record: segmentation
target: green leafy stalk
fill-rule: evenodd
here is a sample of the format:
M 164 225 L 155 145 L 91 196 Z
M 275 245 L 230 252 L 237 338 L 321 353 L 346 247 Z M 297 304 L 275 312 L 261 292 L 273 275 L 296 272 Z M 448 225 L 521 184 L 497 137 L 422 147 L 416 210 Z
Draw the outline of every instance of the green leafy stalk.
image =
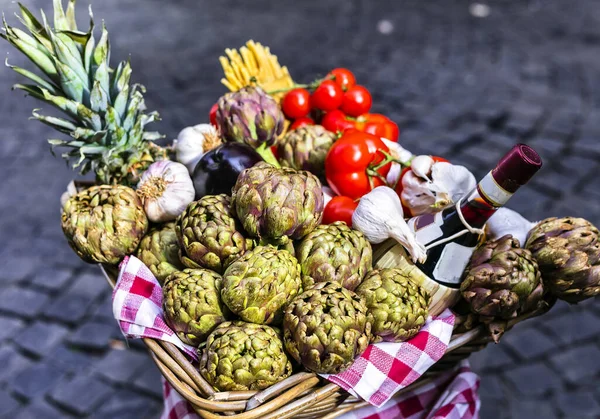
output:
M 61 155 L 83 174 L 92 169 L 101 183 L 134 183 L 141 172 L 155 160 L 166 157 L 165 151 L 151 142 L 162 137 L 157 133 L 143 131 L 145 125 L 159 119 L 156 112 L 144 113 L 144 88 L 138 85 L 130 86 L 131 67 L 129 62 L 120 62 L 114 71 L 110 66 L 110 43 L 107 30 L 103 24 L 99 41 L 95 41 L 93 15 L 90 8 L 90 26 L 87 32 L 79 31 L 75 19 L 75 0 L 69 0 L 65 10 L 61 0 L 53 0 L 54 28 L 51 28 L 44 13 L 39 20 L 23 5 L 19 3 L 20 15 L 16 15 L 25 30 L 10 26 L 3 18 L 3 31 L 0 36 L 20 51 L 41 71 L 39 75 L 27 69 L 5 63 L 10 68 L 31 82 L 31 84 L 17 84 L 12 87 L 24 91 L 29 95 L 61 110 L 67 115 L 67 119 L 45 116 L 35 111 L 32 117 L 70 136 L 70 139 L 49 139 L 52 148 L 61 147 L 69 149 Z

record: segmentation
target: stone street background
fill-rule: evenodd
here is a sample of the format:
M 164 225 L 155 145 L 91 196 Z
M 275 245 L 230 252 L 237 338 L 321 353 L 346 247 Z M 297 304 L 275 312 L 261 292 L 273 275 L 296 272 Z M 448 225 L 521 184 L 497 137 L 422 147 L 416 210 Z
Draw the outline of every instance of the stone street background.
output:
M 600 226 L 599 136 L 600 96 L 600 9 L 596 1 L 522 0 L 489 2 L 489 9 L 463 1 L 370 1 L 326 0 L 282 1 L 103 0 L 93 3 L 96 20 L 105 19 L 112 38 L 112 64 L 131 55 L 133 80 L 148 86 L 147 106 L 160 111 L 164 120 L 154 126 L 172 139 L 185 126 L 207 121 L 209 107 L 223 92 L 218 57 L 226 47 L 238 47 L 251 38 L 269 45 L 298 81 L 309 81 L 339 66 L 349 67 L 374 94 L 374 109 L 393 118 L 402 127 L 401 144 L 414 152 L 442 155 L 471 169 L 479 178 L 514 142 L 525 141 L 540 151 L 546 164 L 540 174 L 510 201 L 510 206 L 532 220 L 565 215 L 583 216 Z M 157 417 L 162 407 L 159 374 L 142 346 L 133 341 L 127 349 L 111 315 L 110 290 L 97 268 L 81 262 L 69 248 L 60 229 L 59 198 L 73 174 L 60 159 L 52 157 L 45 139 L 59 135 L 38 122 L 27 121 L 32 108 L 48 107 L 9 89 L 20 78 L 7 68 L 0 68 L 0 321 L 0 416 L 15 418 L 93 417 L 104 418 Z M 600 417 L 600 303 L 592 301 L 573 308 L 559 303 L 548 315 L 526 322 L 507 334 L 499 346 L 491 346 L 471 358 L 474 369 L 481 375 L 482 418 L 571 418 Z M 0 54 L 13 64 L 23 65 L 25 60 L 1 41 Z M 14 25 L 17 5 L 11 0 L 0 0 L 0 7 Z M 36 11 L 42 7 L 51 15 L 51 0 L 23 0 Z M 86 2 L 82 1 L 80 25 L 87 25 Z

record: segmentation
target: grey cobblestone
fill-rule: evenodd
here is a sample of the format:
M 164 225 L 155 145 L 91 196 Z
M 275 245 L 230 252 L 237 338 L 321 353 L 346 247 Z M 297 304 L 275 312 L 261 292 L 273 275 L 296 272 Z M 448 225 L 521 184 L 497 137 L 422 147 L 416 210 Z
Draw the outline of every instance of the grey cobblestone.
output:
M 0 323 L 2 326 L 0 329 L 0 343 L 8 338 L 14 336 L 22 329 L 24 325 L 23 321 L 15 318 L 0 316 Z
M 67 340 L 71 345 L 81 349 L 88 349 L 97 351 L 108 349 L 110 340 L 119 330 L 113 318 L 112 324 L 108 324 L 92 322 L 83 323 Z
M 15 411 L 20 407 L 20 403 L 5 390 L 0 390 L 0 417 L 9 417 L 15 414 Z
M 57 407 L 49 403 L 43 398 L 38 398 L 30 403 L 28 406 L 19 411 L 18 419 L 57 419 L 72 418 L 73 416 L 61 410 Z
M 49 396 L 52 400 L 65 409 L 79 415 L 87 415 L 93 412 L 98 405 L 110 396 L 113 390 L 110 386 L 104 383 L 96 378 L 83 375 L 79 375 L 72 378 L 63 378 L 49 394 Z
M 20 348 L 37 357 L 43 357 L 62 341 L 68 332 L 64 327 L 56 324 L 40 321 L 36 321 L 26 328 L 20 334 L 16 335 L 14 341 Z
M 117 419 L 128 419 L 134 417 L 146 417 L 151 412 L 155 413 L 160 411 L 157 402 L 145 397 L 141 397 L 136 393 L 130 390 L 123 390 L 113 394 L 111 398 L 100 407 L 91 417 L 98 419 L 106 418 Z
M 565 351 L 557 354 L 551 357 L 551 361 L 557 371 L 561 371 L 562 376 L 571 384 L 576 385 L 588 382 L 597 382 L 596 376 L 600 373 L 600 349 L 594 342 L 583 346 L 576 346 Z
M 3 365 L 0 369 L 0 382 L 4 382 L 11 379 L 22 371 L 33 365 L 33 361 L 19 353 L 13 346 L 6 345 L 1 347 L 0 348 L 0 365 Z
M 148 359 L 146 354 L 130 350 L 124 351 L 116 350 L 112 350 L 101 360 L 94 365 L 98 373 L 102 376 L 113 382 L 126 383 L 138 373 L 141 373 L 144 366 L 148 365 L 147 362 Z
M 9 313 L 29 319 L 38 316 L 42 309 L 50 300 L 49 296 L 46 294 L 33 289 L 18 287 L 11 287 L 9 288 L 5 288 L 0 294 L 0 311 Z
M 503 337 L 502 341 L 502 345 L 506 345 L 509 349 L 519 357 L 525 360 L 533 360 L 538 359 L 545 354 L 553 350 L 557 350 L 557 344 L 556 339 L 549 337 L 537 328 L 527 327 L 522 327 L 525 325 L 519 325 Z
M 562 383 L 560 377 L 550 368 L 540 361 L 533 363 L 529 363 L 508 371 L 504 375 L 522 397 L 538 397 L 547 394 L 553 390 L 562 387 Z
M 13 379 L 10 381 L 10 386 L 13 391 L 21 397 L 28 399 L 43 395 L 54 387 L 56 383 L 58 383 L 63 374 L 58 368 L 48 363 L 43 363 L 39 364 L 36 364 L 23 371 Z
M 380 3 L 369 1 L 242 2 L 234 0 L 201 3 L 185 0 L 165 4 L 155 0 L 105 0 L 92 2 L 97 20 L 105 19 L 110 30 L 113 61 L 131 56 L 134 81 L 147 85 L 147 107 L 161 111 L 162 121 L 154 127 L 171 139 L 185 126 L 204 122 L 211 105 L 224 91 L 218 57 L 226 47 L 237 47 L 251 37 L 269 45 L 299 82 L 309 81 L 337 66 L 348 66 L 374 94 L 374 111 L 385 113 L 401 125 L 401 144 L 416 153 L 439 154 L 483 176 L 502 152 L 517 141 L 525 141 L 541 152 L 546 167 L 533 182 L 513 197 L 509 205 L 533 220 L 556 215 L 580 215 L 600 226 L 600 180 L 596 174 L 600 160 L 600 60 L 596 51 L 600 43 L 600 16 L 593 0 L 581 0 L 575 4 L 555 0 L 486 2 L 492 12 L 484 20 L 469 15 L 470 2 L 417 1 Z M 130 351 L 110 350 L 113 324 L 109 289 L 97 269 L 81 262 L 68 246 L 60 228 L 59 196 L 75 174 L 51 154 L 44 140 L 58 135 L 42 124 L 26 121 L 32 109 L 41 104 L 8 91 L 11 85 L 21 80 L 8 69 L 0 69 L 0 234 L 0 381 L 10 389 L 19 375 L 37 376 L 38 383 L 21 378 L 19 394 L 35 394 L 13 417 L 64 418 L 72 415 L 49 401 L 49 391 L 61 395 L 73 380 L 94 372 L 112 392 L 93 417 L 157 417 L 161 409 L 156 370 L 139 341 L 132 341 Z M 508 332 L 499 345 L 491 345 L 471 357 L 474 369 L 482 373 L 483 418 L 557 417 L 576 418 L 596 415 L 600 392 L 592 378 L 597 375 L 598 303 L 572 308 L 561 302 L 549 314 Z M 67 331 L 46 354 L 34 341 L 26 352 L 7 342 L 23 334 L 23 328 L 56 322 Z M 386 36 L 376 31 L 379 20 L 388 18 L 394 27 Z M 17 6 L 12 0 L 0 0 L 0 7 L 10 19 Z M 50 7 L 48 0 L 25 0 L 33 10 Z M 10 50 L 9 62 L 21 66 L 26 60 Z M 70 378 L 57 386 L 49 369 L 59 376 L 68 372 Z M 0 55 L 11 49 L 1 40 Z M 38 365 L 30 355 L 45 355 Z

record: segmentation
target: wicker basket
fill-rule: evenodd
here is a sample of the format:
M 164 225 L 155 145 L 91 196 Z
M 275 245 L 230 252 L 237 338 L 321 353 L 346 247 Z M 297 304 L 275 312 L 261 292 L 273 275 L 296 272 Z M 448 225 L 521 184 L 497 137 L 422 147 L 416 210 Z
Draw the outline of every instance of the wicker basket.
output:
M 319 418 L 331 419 L 353 410 L 368 406 L 366 402 L 356 398 L 335 384 L 329 383 L 313 373 L 302 372 L 294 374 L 288 378 L 262 391 L 242 391 L 216 392 L 200 374 L 198 370 L 175 345 L 167 342 L 145 338 L 144 340 L 154 361 L 164 377 L 179 394 L 190 403 L 196 412 L 203 418 L 267 419 L 280 418 L 314 419 Z M 467 318 L 458 316 L 450 343 L 445 355 L 414 383 L 397 393 L 397 397 L 427 383 L 440 374 L 451 369 L 472 353 L 485 347 L 492 340 L 482 326 L 460 333 L 461 327 Z M 508 329 L 521 321 L 544 313 L 553 305 L 552 300 L 546 309 L 530 313 L 509 321 Z M 117 269 L 113 266 L 103 266 L 102 269 L 110 285 L 114 287 L 117 277 Z

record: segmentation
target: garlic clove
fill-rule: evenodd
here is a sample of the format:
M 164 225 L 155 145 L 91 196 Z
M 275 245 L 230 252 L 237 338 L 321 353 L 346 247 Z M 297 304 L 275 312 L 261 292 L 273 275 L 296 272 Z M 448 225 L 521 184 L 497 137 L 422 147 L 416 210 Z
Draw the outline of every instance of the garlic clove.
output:
M 361 231 L 370 242 L 375 244 L 380 243 L 389 238 L 393 238 L 404 246 L 411 257 L 413 261 L 424 261 L 426 258 L 426 251 L 423 245 L 418 242 L 415 235 L 410 229 L 405 221 L 401 202 L 398 196 L 394 190 L 385 186 L 381 186 L 376 188 L 361 198 L 352 218 L 353 228 Z
M 419 155 L 414 158 L 411 163 L 411 171 L 417 176 L 430 181 L 430 175 L 434 161 L 432 157 L 427 155 Z
M 411 159 L 414 155 L 409 151 L 402 147 L 399 143 L 389 140 L 385 138 L 380 138 L 389 149 L 391 155 L 401 163 L 407 165 Z

